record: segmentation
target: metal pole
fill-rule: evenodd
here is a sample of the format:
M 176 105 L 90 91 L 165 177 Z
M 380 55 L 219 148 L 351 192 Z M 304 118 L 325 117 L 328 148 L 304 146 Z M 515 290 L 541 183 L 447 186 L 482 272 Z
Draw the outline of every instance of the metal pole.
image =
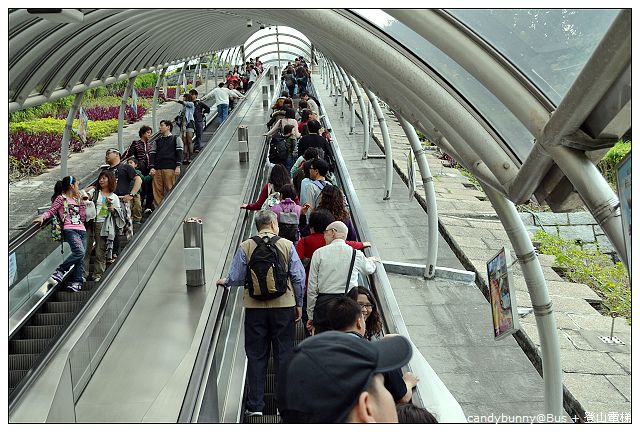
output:
M 200 287 L 206 284 L 204 264 L 204 252 L 203 227 L 201 218 L 190 217 L 183 221 L 184 258 L 186 275 L 186 285 L 189 287 Z
M 328 90 L 329 90 L 330 78 L 330 64 L 327 60 L 326 64 L 327 70 L 327 77 L 325 84 L 325 89 Z
M 281 58 L 279 42 L 279 30 L 277 25 L 276 28 L 276 42 L 277 46 L 278 62 L 278 69 L 282 68 L 281 67 Z
M 69 148 L 70 138 L 74 120 L 77 112 L 80 106 L 84 94 L 84 90 L 83 92 L 77 93 L 71 108 L 68 114 L 66 121 L 62 139 L 61 144 L 61 160 L 60 164 L 61 168 L 61 177 L 63 178 L 68 175 L 67 161 L 69 153 Z
M 387 124 L 382 111 L 379 105 L 378 99 L 368 88 L 364 87 L 363 88 L 365 92 L 376 115 L 377 116 L 383 139 L 385 155 L 386 178 L 385 181 L 385 192 L 383 200 L 389 200 L 393 181 L 393 156 L 390 138 Z
M 338 78 L 338 80 L 340 84 L 340 93 L 341 109 L 341 113 L 340 118 L 343 119 L 344 117 L 344 104 L 345 88 L 348 87 L 348 86 L 340 69 L 337 64 L 334 63 L 334 67 L 336 68 L 336 74 Z
M 128 79 L 128 83 L 123 94 L 120 107 L 118 119 L 118 147 L 121 154 L 122 154 L 124 150 L 123 141 L 123 133 L 124 117 L 129 95 L 132 89 L 136 78 L 132 77 Z
M 350 129 L 349 134 L 352 135 L 354 134 L 355 124 L 355 104 L 353 100 L 353 92 L 351 82 L 348 80 L 346 72 L 341 68 L 340 69 L 341 74 L 347 86 L 348 96 L 348 102 L 350 109 Z
M 355 79 L 351 75 L 347 75 L 351 83 L 352 87 L 356 94 L 360 108 L 363 127 L 364 140 L 363 145 L 363 154 L 362 159 L 367 159 L 368 155 L 369 143 L 370 136 L 369 131 L 369 122 L 368 117 L 366 114 L 366 110 L 362 94 L 357 86 Z
M 337 76 L 337 71 L 334 63 L 332 67 L 333 71 L 333 78 L 334 94 L 335 98 L 334 101 L 334 106 L 336 106 L 337 108 L 338 102 L 338 97 L 339 99 L 341 92 L 342 94 L 342 86 Z M 338 88 L 338 85 L 340 85 L 340 88 Z
M 207 63 L 207 69 L 205 75 L 205 87 L 204 94 L 206 95 L 208 94 L 209 84 L 209 79 L 211 67 L 213 59 L 213 55 L 211 55 L 208 62 Z
M 163 68 L 160 73 L 158 77 L 154 91 L 152 102 L 152 125 L 154 132 L 157 131 L 159 126 L 157 120 L 157 116 L 156 114 L 158 97 L 160 86 L 165 76 L 166 68 Z M 165 93 L 165 97 L 167 96 Z
M 430 279 L 435 278 L 435 268 L 437 260 L 438 244 L 438 235 L 439 231 L 438 224 L 437 203 L 433 180 L 424 149 L 413 126 L 403 117 L 396 112 L 394 112 L 408 139 L 417 161 L 421 176 L 424 189 L 427 206 L 428 224 L 428 240 L 426 265 L 424 277 Z
M 239 159 L 240 162 L 248 162 L 249 158 L 248 137 L 248 130 L 247 126 L 243 125 L 239 125 L 237 135 L 238 139 Z
M 187 92 L 188 90 L 187 75 L 186 73 L 188 65 L 188 62 L 185 61 L 184 65 L 181 71 L 180 82 L 181 82 L 183 86 L 183 90 L 181 93 L 177 94 L 176 95 L 176 99 L 178 99 L 180 94 L 182 94 Z
M 200 58 L 202 57 L 198 58 L 198 61 L 194 70 L 194 72 L 192 82 L 192 89 L 195 89 L 197 85 L 196 83 L 197 81 L 198 68 L 199 69 L 201 64 L 202 58 Z
M 218 76 L 217 67 L 219 63 L 219 57 L 218 53 L 215 53 L 214 56 L 214 87 L 215 89 L 218 85 Z
M 559 417 L 563 414 L 563 397 L 562 372 L 560 359 L 559 342 L 555 317 L 542 269 L 530 239 L 522 221 L 513 203 L 488 186 L 483 188 L 500 219 L 514 249 L 524 276 L 534 310 L 540 340 L 544 385 L 545 407 L 546 413 Z
M 622 262 L 629 268 L 628 258 L 626 254 L 619 205 L 619 198 L 590 159 L 581 151 L 563 146 L 555 146 L 546 149 L 558 166 L 571 182 L 595 219 L 599 224 L 611 242 Z
M 268 109 L 269 107 L 269 91 L 267 86 L 263 84 L 262 89 L 262 95 L 263 109 Z
M 368 109 L 369 120 L 370 130 L 370 134 L 372 138 L 374 134 L 375 121 L 374 116 L 374 112 L 372 102 L 369 98 Z

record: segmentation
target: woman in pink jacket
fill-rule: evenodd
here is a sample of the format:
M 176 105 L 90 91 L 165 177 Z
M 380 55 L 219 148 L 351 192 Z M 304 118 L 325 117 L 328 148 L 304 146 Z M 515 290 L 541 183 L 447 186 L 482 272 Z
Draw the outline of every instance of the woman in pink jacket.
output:
M 72 176 L 67 176 L 55 184 L 52 204 L 49 209 L 35 219 L 33 223 L 41 224 L 55 215 L 62 228 L 62 240 L 68 243 L 71 249 L 71 254 L 56 270 L 49 279 L 50 285 L 55 285 L 62 281 L 64 275 L 73 265 L 74 269 L 68 288 L 76 293 L 82 289 L 83 261 L 86 249 L 86 230 L 84 224 L 86 220 L 86 204 L 80 197 L 78 186 L 78 180 Z

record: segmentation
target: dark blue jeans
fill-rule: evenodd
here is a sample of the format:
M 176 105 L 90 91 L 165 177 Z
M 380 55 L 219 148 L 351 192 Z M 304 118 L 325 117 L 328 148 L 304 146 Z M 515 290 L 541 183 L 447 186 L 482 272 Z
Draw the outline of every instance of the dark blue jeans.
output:
M 73 264 L 74 270 L 70 282 L 78 282 L 82 283 L 83 268 L 84 262 L 84 257 L 86 249 L 86 231 L 75 230 L 71 229 L 65 229 L 63 232 L 64 241 L 68 243 L 71 249 L 71 254 L 57 269 L 58 271 L 65 272 L 69 270 Z
M 293 350 L 295 335 L 294 308 L 289 306 L 284 308 L 246 308 L 245 313 L 245 350 L 248 360 L 247 371 L 249 392 L 246 403 L 246 409 L 255 412 L 262 412 L 264 408 L 264 390 L 269 356 L 273 345 L 274 364 L 276 373 L 276 388 L 278 380 L 279 365 L 284 363 Z
M 195 124 L 195 131 L 194 146 L 194 150 L 200 150 L 202 147 L 202 138 L 204 126 L 204 121 L 196 121 Z
M 229 109 L 229 105 L 227 104 L 218 104 L 217 107 L 219 123 L 222 124 L 227 117 L 228 115 Z

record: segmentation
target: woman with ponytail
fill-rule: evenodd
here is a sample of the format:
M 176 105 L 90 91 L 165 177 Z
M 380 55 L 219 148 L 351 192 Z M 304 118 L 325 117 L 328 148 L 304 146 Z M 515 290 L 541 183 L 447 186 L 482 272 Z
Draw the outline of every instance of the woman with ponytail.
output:
M 49 280 L 50 284 L 55 285 L 62 281 L 63 276 L 73 264 L 74 268 L 69 287 L 72 291 L 79 292 L 82 288 L 83 263 L 86 247 L 86 230 L 84 224 L 86 217 L 86 205 L 80 197 L 78 186 L 78 180 L 72 176 L 67 176 L 55 184 L 51 207 L 41 215 L 36 218 L 33 222 L 41 225 L 44 221 L 56 215 L 62 227 L 62 235 L 63 241 L 67 242 L 71 249 L 71 255 L 58 267 Z

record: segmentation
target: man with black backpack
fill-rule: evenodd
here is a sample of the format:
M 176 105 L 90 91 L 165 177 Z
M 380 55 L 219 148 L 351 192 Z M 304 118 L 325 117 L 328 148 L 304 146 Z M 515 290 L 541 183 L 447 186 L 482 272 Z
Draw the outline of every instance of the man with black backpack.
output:
M 248 359 L 247 370 L 249 393 L 247 398 L 245 416 L 261 416 L 264 409 L 264 392 L 267 364 L 272 346 L 274 359 L 275 371 L 279 371 L 279 364 L 285 361 L 292 351 L 295 337 L 295 323 L 301 319 L 305 278 L 304 268 L 291 242 L 278 236 L 279 230 L 277 216 L 271 210 L 261 210 L 256 213 L 255 222 L 258 231 L 257 235 L 241 243 L 232 261 L 228 277 L 217 280 L 217 285 L 244 286 L 245 328 L 245 351 Z M 278 378 L 276 374 L 276 386 Z

